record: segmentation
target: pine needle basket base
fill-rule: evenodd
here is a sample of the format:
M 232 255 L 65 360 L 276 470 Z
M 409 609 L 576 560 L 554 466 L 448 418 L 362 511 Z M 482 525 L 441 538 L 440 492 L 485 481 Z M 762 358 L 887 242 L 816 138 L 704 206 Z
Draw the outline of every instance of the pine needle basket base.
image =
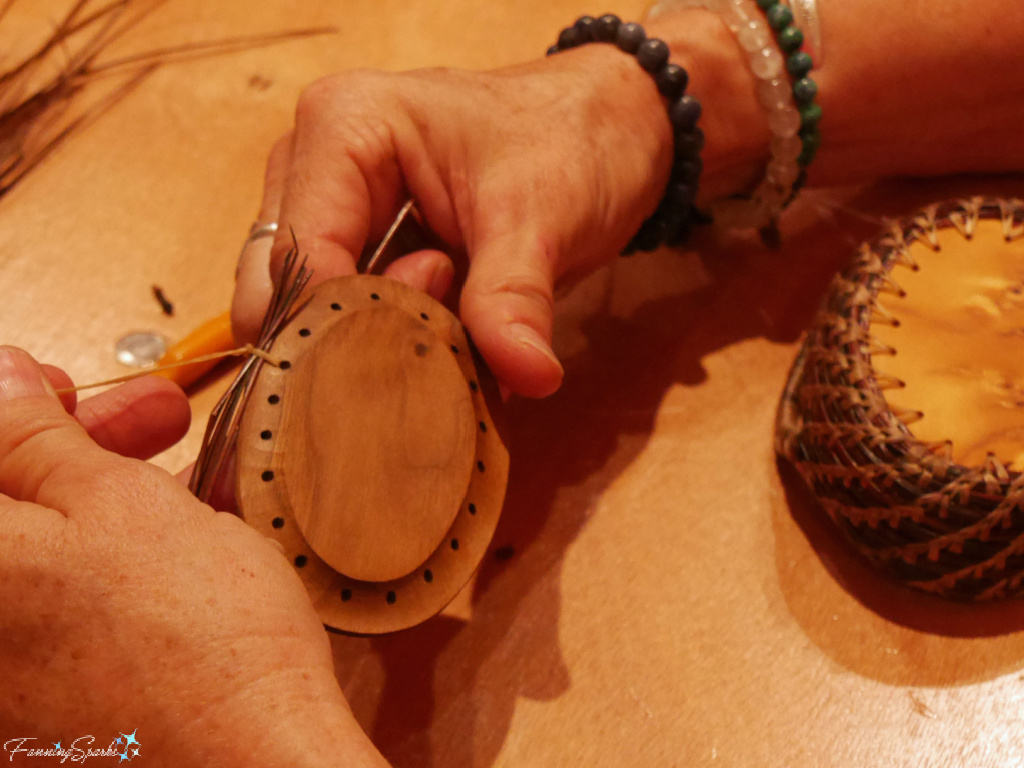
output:
M 988 600 L 1021 594 L 1024 583 L 1024 475 L 1006 457 L 990 452 L 979 461 L 956 461 L 951 439 L 920 439 L 914 431 L 924 412 L 894 404 L 888 394 L 905 385 L 879 368 L 897 352 L 875 329 L 899 327 L 900 321 L 888 307 L 906 295 L 892 271 L 928 269 L 927 260 L 941 253 L 943 238 L 955 237 L 965 249 L 1010 247 L 1020 258 L 1006 269 L 1016 275 L 1016 284 L 1000 284 L 1001 296 L 1024 295 L 1024 200 L 976 197 L 932 205 L 900 222 L 891 223 L 877 239 L 862 245 L 850 266 L 833 280 L 824 305 L 802 345 L 785 386 L 776 420 L 776 452 L 793 464 L 825 511 L 849 541 L 872 563 L 894 579 L 929 593 L 960 600 Z M 1006 331 L 1008 336 L 1024 334 L 1023 327 Z M 1020 385 L 1009 381 L 1003 389 L 1014 390 Z M 1010 404 L 1022 409 L 1024 401 Z

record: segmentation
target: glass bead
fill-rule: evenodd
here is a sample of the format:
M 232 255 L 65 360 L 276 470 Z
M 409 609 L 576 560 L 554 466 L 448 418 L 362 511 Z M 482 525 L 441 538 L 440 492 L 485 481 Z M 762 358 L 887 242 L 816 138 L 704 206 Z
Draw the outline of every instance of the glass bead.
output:
M 598 19 L 595 31 L 595 39 L 601 42 L 611 42 L 615 41 L 618 30 L 622 20 L 614 14 L 605 14 Z
M 799 135 L 795 134 L 791 136 L 773 136 L 771 144 L 771 154 L 773 158 L 782 161 L 794 162 L 801 152 L 803 148 L 803 142 Z
M 769 46 L 769 38 L 768 33 L 764 26 L 757 21 L 751 20 L 736 33 L 737 39 L 743 50 L 751 54 L 761 51 Z
M 765 11 L 766 18 L 772 29 L 778 32 L 789 26 L 793 21 L 793 14 L 789 7 L 780 3 L 777 3 Z
M 684 96 L 674 102 L 669 107 L 669 116 L 673 125 L 677 130 L 686 131 L 693 129 L 701 114 L 702 109 L 699 101 L 690 96 Z
M 751 57 L 751 69 L 757 79 L 766 80 L 776 78 L 782 73 L 784 64 L 781 53 L 774 47 L 768 46 L 759 53 Z
M 662 40 L 655 38 L 649 38 L 641 43 L 636 52 L 636 57 L 641 66 L 648 72 L 653 73 L 661 69 L 667 62 L 670 55 L 668 45 Z
M 778 162 L 774 160 L 767 166 L 765 178 L 770 182 L 780 187 L 789 188 L 796 180 L 800 172 L 799 168 L 795 162 Z
M 685 69 L 677 65 L 669 63 L 660 70 L 655 77 L 655 81 L 659 91 L 662 95 L 671 100 L 678 98 L 684 93 L 688 82 L 688 74 Z
M 574 26 L 563 29 L 559 35 L 557 45 L 562 50 L 573 48 L 581 44 L 580 33 Z
M 779 32 L 776 37 L 778 43 L 781 49 L 787 53 L 792 53 L 798 50 L 803 44 L 804 40 L 804 36 L 801 30 L 794 26 L 789 26 Z
M 795 99 L 800 102 L 807 103 L 813 101 L 817 94 L 817 87 L 815 82 L 807 76 L 794 82 L 792 90 Z
M 592 42 L 595 38 L 597 21 L 593 16 L 586 15 L 580 17 L 574 24 L 575 28 L 580 32 L 580 43 Z
M 646 35 L 642 27 L 638 23 L 630 22 L 620 25 L 615 40 L 617 46 L 625 52 L 632 54 L 636 52 L 642 42 L 646 39 Z M 558 43 L 561 47 L 561 38 Z
M 800 51 L 789 56 L 786 61 L 786 69 L 793 78 L 802 78 L 809 72 L 812 67 L 812 62 L 811 58 L 806 52 Z
M 812 103 L 802 106 L 799 111 L 803 127 L 806 128 L 815 126 L 819 123 L 822 116 L 822 110 L 820 106 Z
M 768 109 L 774 109 L 781 108 L 789 104 L 791 99 L 789 82 L 781 77 L 768 80 L 762 80 L 758 82 L 756 88 L 759 101 L 764 108 Z
M 770 112 L 768 118 L 768 122 L 769 128 L 774 136 L 787 137 L 796 135 L 800 131 L 801 125 L 800 113 L 792 106 L 788 106 L 782 109 L 775 109 Z

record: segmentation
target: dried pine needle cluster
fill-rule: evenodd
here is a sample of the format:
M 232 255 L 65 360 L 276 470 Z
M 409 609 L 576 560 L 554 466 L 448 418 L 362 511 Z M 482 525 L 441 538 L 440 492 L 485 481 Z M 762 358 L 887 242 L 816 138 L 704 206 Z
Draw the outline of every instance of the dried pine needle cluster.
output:
M 0 198 L 7 193 L 72 134 L 112 107 L 162 64 L 191 57 L 227 53 L 299 37 L 327 33 L 333 30 L 313 29 L 209 41 L 186 43 L 118 58 L 108 56 L 111 47 L 169 0 L 73 0 L 50 34 L 30 53 L 0 70 Z M 20 0 L 0 0 L 0 34 L 6 29 L 10 11 Z M 102 78 L 112 85 L 93 97 L 87 87 Z

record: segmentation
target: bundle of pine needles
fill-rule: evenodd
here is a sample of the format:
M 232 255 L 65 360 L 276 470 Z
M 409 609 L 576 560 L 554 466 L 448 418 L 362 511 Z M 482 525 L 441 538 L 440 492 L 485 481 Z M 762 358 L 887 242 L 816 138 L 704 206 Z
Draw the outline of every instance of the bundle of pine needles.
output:
M 0 199 L 75 132 L 104 113 L 127 95 L 161 65 L 174 60 L 231 52 L 299 37 L 332 32 L 328 29 L 311 29 L 186 44 L 152 50 L 119 58 L 103 57 L 111 46 L 169 0 L 74 0 L 48 37 L 24 57 L 0 70 Z M 88 85 L 101 78 L 116 78 L 114 86 L 90 99 Z M 0 0 L 0 26 L 13 6 L 19 0 Z

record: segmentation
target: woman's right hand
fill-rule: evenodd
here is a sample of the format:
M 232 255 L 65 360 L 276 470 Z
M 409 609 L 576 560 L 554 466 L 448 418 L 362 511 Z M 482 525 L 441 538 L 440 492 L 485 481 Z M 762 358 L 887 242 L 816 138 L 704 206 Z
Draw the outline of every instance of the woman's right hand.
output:
M 413 198 L 429 229 L 442 240 L 448 253 L 466 252 L 470 265 L 460 301 L 460 317 L 496 377 L 511 391 L 530 396 L 546 396 L 559 387 L 563 370 L 551 350 L 553 289 L 557 280 L 591 271 L 616 257 L 656 206 L 664 190 L 672 159 L 672 138 L 665 106 L 651 78 L 632 57 L 608 45 L 587 45 L 532 63 L 488 73 L 434 70 L 397 74 L 363 71 L 332 76 L 311 85 L 299 100 L 294 131 L 275 146 L 269 161 L 261 220 L 281 223 L 275 241 L 255 241 L 242 256 L 233 310 L 237 336 L 253 339 L 294 232 L 315 273 L 314 282 L 351 272 L 366 243 L 380 238 L 404 201 Z M 388 274 L 438 297 L 447 291 L 453 272 L 447 256 L 427 249 L 399 259 Z

